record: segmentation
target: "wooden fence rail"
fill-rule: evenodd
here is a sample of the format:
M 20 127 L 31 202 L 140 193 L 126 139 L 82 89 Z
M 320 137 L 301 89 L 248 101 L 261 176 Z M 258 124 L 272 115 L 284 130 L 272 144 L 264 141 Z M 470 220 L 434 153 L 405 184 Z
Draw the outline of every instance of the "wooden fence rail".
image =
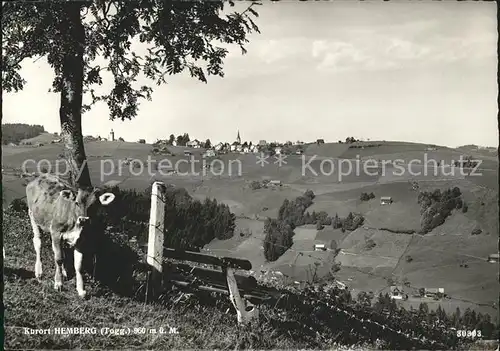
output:
M 148 299 L 152 300 L 162 292 L 165 276 L 170 283 L 180 287 L 217 292 L 229 295 L 230 300 L 235 308 L 237 313 L 238 324 L 246 324 L 253 320 L 258 319 L 259 311 L 255 303 L 264 301 L 270 297 L 270 291 L 258 286 L 255 278 L 237 274 L 234 269 L 251 270 L 252 266 L 250 261 L 242 259 L 209 255 L 164 247 L 165 194 L 166 190 L 165 184 L 161 182 L 156 182 L 152 184 L 151 207 L 147 249 L 147 262 L 150 268 L 148 279 Z M 164 258 L 207 264 L 220 267 L 221 271 L 199 267 L 195 267 L 185 264 L 178 264 L 170 265 L 167 276 L 164 273 Z M 201 278 L 199 282 L 191 278 Z M 181 272 L 188 273 L 188 277 Z

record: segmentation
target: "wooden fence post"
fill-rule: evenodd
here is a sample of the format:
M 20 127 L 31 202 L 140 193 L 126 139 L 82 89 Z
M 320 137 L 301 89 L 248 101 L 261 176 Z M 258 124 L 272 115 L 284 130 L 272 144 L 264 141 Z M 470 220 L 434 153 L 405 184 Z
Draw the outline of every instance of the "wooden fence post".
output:
M 149 275 L 148 296 L 150 301 L 156 298 L 161 291 L 162 285 L 163 259 L 164 226 L 165 212 L 166 189 L 163 182 L 154 182 L 152 186 L 150 217 L 147 258 L 147 262 L 152 268 Z
M 228 288 L 230 295 L 230 300 L 234 306 L 237 312 L 237 316 L 238 324 L 244 325 L 259 317 L 259 312 L 258 307 L 244 300 L 240 295 L 237 284 L 234 274 L 233 269 L 228 267 L 224 267 L 223 269 L 226 273 Z

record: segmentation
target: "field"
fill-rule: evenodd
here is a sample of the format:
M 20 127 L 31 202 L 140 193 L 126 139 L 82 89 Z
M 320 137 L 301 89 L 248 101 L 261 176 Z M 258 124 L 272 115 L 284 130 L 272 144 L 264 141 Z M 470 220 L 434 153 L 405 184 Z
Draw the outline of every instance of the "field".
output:
M 252 262 L 254 271 L 280 271 L 288 282 L 308 280 L 331 276 L 331 268 L 335 261 L 341 263 L 341 269 L 333 275 L 352 289 L 354 295 L 360 291 L 386 292 L 391 283 L 409 282 L 408 292 L 412 293 L 420 287 L 443 287 L 451 299 L 439 301 L 425 301 L 436 308 L 438 303 L 449 311 L 469 307 L 496 315 L 499 289 L 497 265 L 486 262 L 488 255 L 498 251 L 498 163 L 492 154 L 439 147 L 434 151 L 426 151 L 427 145 L 401 142 L 374 142 L 364 144 L 382 144 L 378 147 L 350 148 L 345 144 L 307 145 L 304 160 L 299 156 L 289 156 L 281 167 L 271 157 L 262 168 L 254 155 L 229 154 L 219 156 L 213 167 L 219 167 L 218 174 L 202 173 L 201 149 L 191 150 L 199 162 L 194 168 L 196 175 L 173 174 L 166 176 L 145 173 L 138 175 L 126 165 L 118 169 L 118 160 L 128 158 L 147 160 L 151 150 L 151 145 L 121 142 L 90 142 L 85 145 L 92 179 L 96 185 L 111 181 L 123 188 L 145 190 L 154 179 L 186 188 L 194 198 L 203 199 L 208 196 L 226 204 L 237 217 L 237 227 L 234 237 L 228 240 L 214 240 L 203 249 L 218 255 L 248 258 Z M 328 227 L 319 231 L 313 226 L 300 227 L 295 230 L 294 245 L 275 262 L 266 262 L 262 251 L 263 221 L 268 217 L 276 217 L 283 200 L 296 198 L 309 188 L 317 195 L 308 211 L 325 211 L 331 216 L 345 216 L 350 212 L 362 213 L 365 218 L 364 226 L 352 232 L 343 233 Z M 423 155 L 427 152 L 428 159 L 451 161 L 462 155 L 471 155 L 483 160 L 483 176 L 445 175 L 441 174 L 413 175 L 398 175 L 390 164 L 384 174 L 341 174 L 339 167 L 330 172 L 330 160 L 336 162 L 347 159 L 403 160 L 407 162 L 413 159 L 424 160 Z M 420 226 L 420 215 L 416 192 L 411 189 L 410 180 L 417 180 L 421 190 L 443 189 L 456 186 L 460 188 L 469 207 L 469 212 L 454 211 L 444 224 L 426 235 L 397 233 L 398 230 L 418 230 Z M 24 196 L 23 180 L 15 173 L 26 159 L 48 159 L 54 164 L 62 150 L 60 144 L 48 144 L 41 147 L 20 147 L 5 146 L 2 150 L 4 202 L 8 203 L 15 198 Z M 252 190 L 249 185 L 252 180 L 282 180 L 282 187 Z M 312 247 L 317 243 L 329 244 L 334 239 L 342 250 L 335 258 L 331 251 L 315 252 Z M 181 147 L 171 147 L 174 156 L 167 157 L 173 163 L 186 158 Z M 378 199 L 382 196 L 391 196 L 395 201 L 389 206 L 381 206 Z M 359 200 L 361 192 L 374 193 L 376 198 L 366 202 Z M 404 305 L 417 307 L 421 301 L 409 299 Z M 179 172 L 189 171 L 189 167 L 185 162 L 178 167 Z M 308 169 L 303 173 L 304 164 L 311 160 L 310 166 L 318 175 Z M 471 231 L 478 228 L 483 232 L 479 235 L 471 235 Z M 368 250 L 366 244 L 369 239 L 376 244 Z M 116 172 L 106 169 L 112 162 Z M 101 164 L 107 173 L 104 177 L 101 172 Z M 391 228 L 395 233 L 380 229 Z M 412 260 L 407 263 L 406 256 L 411 256 Z M 459 267 L 466 262 L 468 268 Z M 322 166 L 326 174 L 320 174 Z M 150 156 L 159 161 L 158 156 Z

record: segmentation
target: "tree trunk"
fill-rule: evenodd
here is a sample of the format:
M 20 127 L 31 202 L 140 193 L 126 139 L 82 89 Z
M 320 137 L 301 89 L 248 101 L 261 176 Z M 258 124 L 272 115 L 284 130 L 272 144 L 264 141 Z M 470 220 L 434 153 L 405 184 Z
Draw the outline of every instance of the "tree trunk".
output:
M 64 143 L 64 152 L 70 171 L 70 180 L 75 186 L 82 187 L 91 187 L 91 181 L 84 148 L 81 121 L 81 116 L 84 70 L 84 66 L 85 32 L 80 13 L 81 4 L 77 2 L 69 2 L 62 5 L 64 8 L 63 12 L 64 19 L 61 23 L 61 31 L 64 37 L 61 49 L 63 52 L 63 56 L 61 80 L 61 99 L 60 112 L 61 132 Z

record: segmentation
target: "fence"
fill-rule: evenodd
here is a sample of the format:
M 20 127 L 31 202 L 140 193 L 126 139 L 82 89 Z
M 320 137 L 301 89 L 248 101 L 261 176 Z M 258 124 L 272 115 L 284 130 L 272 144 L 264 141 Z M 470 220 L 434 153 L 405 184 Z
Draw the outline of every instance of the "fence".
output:
M 231 301 L 237 312 L 238 324 L 247 324 L 253 320 L 258 319 L 259 312 L 257 306 L 253 303 L 258 303 L 268 300 L 273 289 L 258 288 L 255 278 L 235 274 L 235 269 L 246 270 L 252 270 L 251 261 L 236 258 L 220 257 L 163 247 L 164 240 L 165 198 L 166 186 L 161 182 L 155 182 L 152 187 L 151 206 L 147 252 L 147 262 L 150 268 L 148 279 L 148 299 L 153 299 L 163 291 L 164 280 L 167 276 L 170 283 L 182 288 L 182 287 L 228 294 Z M 171 271 L 165 272 L 164 258 L 201 263 L 221 267 L 221 271 L 199 267 L 191 267 L 187 265 L 177 264 L 169 267 Z M 182 276 L 179 272 L 188 270 L 191 276 L 202 278 L 203 284 Z

